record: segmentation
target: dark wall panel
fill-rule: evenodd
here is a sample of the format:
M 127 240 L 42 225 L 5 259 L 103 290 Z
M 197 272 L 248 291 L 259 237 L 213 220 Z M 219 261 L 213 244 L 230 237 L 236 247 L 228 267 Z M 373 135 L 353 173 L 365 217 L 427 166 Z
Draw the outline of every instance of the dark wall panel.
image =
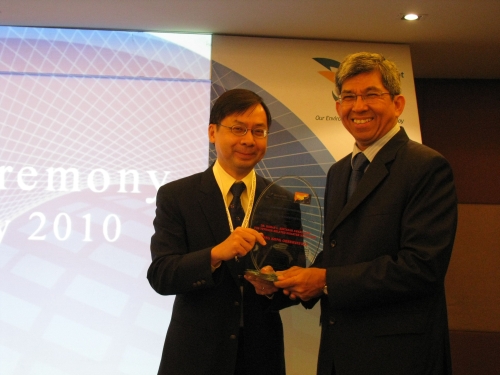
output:
M 490 204 L 500 204 L 500 80 L 455 80 L 433 79 L 417 79 L 415 83 L 423 143 L 439 151 L 450 161 L 455 175 L 459 203 Z

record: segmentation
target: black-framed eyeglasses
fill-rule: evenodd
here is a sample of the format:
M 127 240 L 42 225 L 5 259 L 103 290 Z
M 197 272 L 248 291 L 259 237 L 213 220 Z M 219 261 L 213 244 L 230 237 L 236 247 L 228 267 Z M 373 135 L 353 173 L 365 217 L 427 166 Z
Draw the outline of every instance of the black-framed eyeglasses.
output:
M 230 129 L 232 133 L 238 136 L 244 136 L 250 129 L 250 131 L 255 138 L 266 138 L 269 133 L 267 129 L 261 128 L 259 128 L 249 129 L 242 125 L 226 126 L 221 124 L 219 125 Z
M 377 103 L 381 98 L 382 100 L 383 95 L 392 95 L 388 92 L 379 93 L 375 92 L 364 94 L 359 95 L 347 93 L 348 94 L 342 94 L 340 98 L 339 97 L 339 101 L 341 105 L 350 106 L 355 104 L 357 100 L 357 97 L 361 97 L 361 98 L 365 104 L 373 104 Z

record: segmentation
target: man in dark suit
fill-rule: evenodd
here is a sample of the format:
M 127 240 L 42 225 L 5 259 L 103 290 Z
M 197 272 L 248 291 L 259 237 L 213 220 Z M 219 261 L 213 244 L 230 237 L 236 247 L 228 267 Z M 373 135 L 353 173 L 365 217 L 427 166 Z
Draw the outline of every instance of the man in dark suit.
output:
M 340 65 L 336 77 L 336 88 L 340 97 L 335 107 L 345 127 L 355 139 L 354 152 L 333 165 L 328 173 L 325 197 L 325 219 L 324 250 L 313 267 L 308 269 L 292 268 L 281 275 L 275 285 L 281 288 L 292 298 L 300 298 L 307 307 L 312 307 L 319 299 L 321 303 L 321 336 L 317 374 L 322 375 L 425 375 L 451 374 L 451 365 L 444 281 L 452 250 L 457 222 L 457 202 L 452 172 L 448 162 L 436 151 L 410 140 L 398 123 L 398 118 L 404 109 L 405 99 L 400 94 L 400 75 L 395 65 L 379 54 L 358 53 L 348 56 Z M 359 167 L 356 161 L 358 153 L 362 153 L 370 162 Z M 355 188 L 350 188 L 352 174 L 362 176 Z M 349 198 L 347 190 L 354 190 Z
M 285 374 L 283 331 L 279 308 L 290 305 L 289 299 L 281 293 L 272 294 L 277 290 L 270 282 L 253 281 L 255 287 L 243 278 L 244 270 L 251 267 L 247 254 L 256 243 L 267 244 L 262 234 L 247 226 L 254 201 L 270 182 L 255 174 L 254 167 L 265 154 L 271 117 L 267 107 L 259 96 L 249 90 L 237 89 L 228 91 L 221 95 L 212 108 L 208 133 L 217 153 L 217 161 L 205 171 L 164 185 L 158 190 L 156 215 L 154 222 L 155 232 L 151 240 L 152 263 L 148 271 L 148 279 L 154 290 L 163 295 L 176 295 L 158 374 L 179 375 L 199 375 Z M 232 184 L 240 181 L 245 185 L 240 201 L 244 212 L 233 222 L 229 206 L 233 201 Z

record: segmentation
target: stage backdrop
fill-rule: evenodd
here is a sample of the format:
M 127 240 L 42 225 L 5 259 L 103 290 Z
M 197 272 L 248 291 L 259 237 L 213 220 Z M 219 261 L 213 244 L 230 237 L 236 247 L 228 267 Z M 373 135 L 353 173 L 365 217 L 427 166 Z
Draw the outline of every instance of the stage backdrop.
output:
M 0 375 L 153 374 L 157 372 L 166 331 L 170 320 L 173 296 L 163 297 L 153 291 L 145 277 L 151 259 L 149 248 L 157 188 L 165 183 L 206 169 L 208 162 L 207 126 L 210 102 L 210 36 L 160 34 L 110 31 L 0 27 Z
M 340 122 L 335 111 L 332 79 L 339 62 L 347 53 L 365 50 L 381 52 L 398 63 L 403 75 L 403 91 L 408 100 L 401 122 L 413 139 L 420 140 L 409 49 L 405 46 L 251 38 L 215 37 L 212 64 L 210 55 L 211 37 L 110 31 L 0 27 L 0 375 L 154 374 L 157 370 L 174 297 L 158 296 L 150 287 L 145 276 L 150 260 L 149 246 L 157 187 L 162 184 L 204 170 L 215 155 L 208 145 L 207 130 L 210 104 L 221 92 L 234 87 L 248 87 L 264 97 L 274 117 L 266 158 L 257 167 L 258 173 L 273 180 L 290 174 L 303 176 L 316 188 L 322 201 L 326 172 L 331 164 L 351 151 L 353 141 Z M 286 334 L 288 374 L 314 374 L 319 339 L 318 308 L 311 312 L 295 306 L 282 312 Z
M 404 45 L 353 43 L 284 39 L 214 36 L 212 54 L 212 103 L 223 91 L 234 88 L 245 88 L 255 91 L 264 98 L 270 109 L 273 119 L 266 156 L 257 166 L 258 174 L 273 180 L 285 175 L 300 175 L 314 186 L 323 205 L 324 186 L 328 169 L 334 162 L 352 151 L 354 140 L 343 126 L 335 110 L 334 77 L 338 66 L 347 54 L 362 51 L 382 53 L 385 57 L 395 62 L 401 72 L 402 92 L 406 98 L 406 107 L 399 121 L 413 140 L 421 142 L 421 138 L 410 53 L 409 47 Z M 315 374 L 320 332 L 319 321 L 319 305 L 312 310 L 305 310 L 300 305 L 281 311 L 284 324 L 287 375 L 304 375 Z M 216 157 L 212 146 L 210 152 L 211 161 Z

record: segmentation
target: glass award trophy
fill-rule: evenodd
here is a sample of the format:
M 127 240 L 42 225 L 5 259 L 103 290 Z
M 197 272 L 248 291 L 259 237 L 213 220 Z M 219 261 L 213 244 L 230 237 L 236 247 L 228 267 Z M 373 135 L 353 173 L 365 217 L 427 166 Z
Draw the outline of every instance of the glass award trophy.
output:
M 295 176 L 285 176 L 278 179 L 266 187 L 257 200 L 251 215 L 249 227 L 254 229 L 263 234 L 267 244 L 264 246 L 257 243 L 251 252 L 251 258 L 255 269 L 246 270 L 247 274 L 254 275 L 269 281 L 277 281 L 276 273 L 262 273 L 261 268 L 265 266 L 271 266 L 274 271 L 285 270 L 293 266 L 308 267 L 313 263 L 316 257 L 322 249 L 321 242 L 323 228 L 322 211 L 319 199 L 311 185 L 301 177 Z

